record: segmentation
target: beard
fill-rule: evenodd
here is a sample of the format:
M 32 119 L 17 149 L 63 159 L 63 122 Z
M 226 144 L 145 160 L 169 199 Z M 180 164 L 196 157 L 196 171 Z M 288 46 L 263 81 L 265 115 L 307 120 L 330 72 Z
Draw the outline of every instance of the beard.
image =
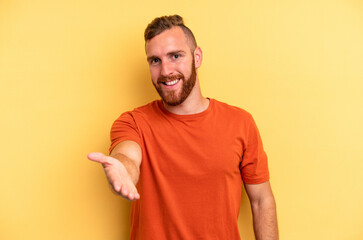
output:
M 180 73 L 169 77 L 162 77 L 164 76 L 159 77 L 156 85 L 153 81 L 153 84 L 158 93 L 162 99 L 164 103 L 165 103 L 170 106 L 175 106 L 179 105 L 185 101 L 186 99 L 190 94 L 195 85 L 196 81 L 196 71 L 195 67 L 194 58 L 193 59 L 191 69 L 191 74 L 189 78 L 187 79 L 186 80 L 184 75 Z M 172 81 L 177 79 L 181 79 L 178 81 L 182 81 L 182 88 L 179 94 L 174 90 L 170 90 L 163 91 L 159 84 L 164 84 L 161 82 Z

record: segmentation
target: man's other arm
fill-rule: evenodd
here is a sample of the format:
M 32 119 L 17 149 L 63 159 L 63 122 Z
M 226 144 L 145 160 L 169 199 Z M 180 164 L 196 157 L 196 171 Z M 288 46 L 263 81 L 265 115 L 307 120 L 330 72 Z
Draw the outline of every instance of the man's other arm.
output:
M 252 210 L 253 218 L 253 223 L 256 240 L 278 240 L 278 231 L 276 210 L 276 206 L 275 201 L 270 185 L 269 181 L 259 184 L 245 184 L 245 188 L 248 196 L 250 200 Z
M 139 179 L 140 171 L 140 166 L 142 159 L 142 152 L 140 146 L 136 142 L 132 141 L 123 141 L 116 145 L 112 151 L 111 150 L 110 156 L 105 156 L 104 154 L 95 152 L 87 154 L 89 159 L 96 162 L 101 163 L 104 168 L 107 178 L 110 184 L 115 192 L 128 200 L 136 200 L 140 198 L 140 196 L 136 188 L 136 185 Z

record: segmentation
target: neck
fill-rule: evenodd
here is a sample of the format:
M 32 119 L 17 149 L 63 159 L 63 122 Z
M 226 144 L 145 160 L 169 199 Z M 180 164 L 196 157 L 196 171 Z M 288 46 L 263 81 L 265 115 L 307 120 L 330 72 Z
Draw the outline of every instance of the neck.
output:
M 176 106 L 171 106 L 163 102 L 165 109 L 172 113 L 180 115 L 187 115 L 199 113 L 204 111 L 208 108 L 209 104 L 209 99 L 206 98 L 202 96 L 199 84 L 199 83 L 198 79 L 192 91 L 188 97 L 186 98 L 184 102 Z

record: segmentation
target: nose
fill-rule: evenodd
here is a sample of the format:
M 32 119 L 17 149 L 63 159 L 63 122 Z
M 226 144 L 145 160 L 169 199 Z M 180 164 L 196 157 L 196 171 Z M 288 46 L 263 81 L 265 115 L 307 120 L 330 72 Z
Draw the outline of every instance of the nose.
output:
M 161 65 L 161 75 L 165 77 L 172 75 L 173 71 L 171 63 L 170 63 L 166 61 L 164 61 Z

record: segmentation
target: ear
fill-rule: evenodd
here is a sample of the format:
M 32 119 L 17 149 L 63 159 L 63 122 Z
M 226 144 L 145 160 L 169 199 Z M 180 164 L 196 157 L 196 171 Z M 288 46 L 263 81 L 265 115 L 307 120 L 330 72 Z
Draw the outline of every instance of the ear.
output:
M 194 51 L 194 56 L 195 66 L 197 69 L 201 66 L 202 62 L 202 57 L 203 59 L 202 52 L 201 48 L 197 46 L 195 50 Z

